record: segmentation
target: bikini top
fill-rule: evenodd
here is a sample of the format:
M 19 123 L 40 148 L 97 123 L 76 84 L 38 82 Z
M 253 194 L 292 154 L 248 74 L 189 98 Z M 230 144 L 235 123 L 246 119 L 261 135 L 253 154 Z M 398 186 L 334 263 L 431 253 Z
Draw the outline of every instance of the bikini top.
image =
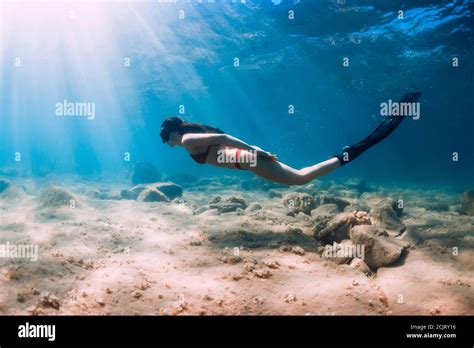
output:
M 190 157 L 198 163 L 201 164 L 205 164 L 209 152 L 212 145 L 209 145 L 206 150 L 207 151 L 197 154 L 190 154 Z

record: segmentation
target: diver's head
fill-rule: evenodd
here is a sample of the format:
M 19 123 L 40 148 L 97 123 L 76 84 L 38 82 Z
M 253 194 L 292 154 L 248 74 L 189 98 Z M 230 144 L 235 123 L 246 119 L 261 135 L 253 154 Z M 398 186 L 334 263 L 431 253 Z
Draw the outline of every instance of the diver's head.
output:
M 181 133 L 181 129 L 184 122 L 183 120 L 177 117 L 171 117 L 162 122 L 161 128 L 160 135 L 162 142 L 167 144 L 172 147 L 181 144 L 181 141 L 183 133 Z
M 224 133 L 223 131 L 217 128 L 201 124 L 195 123 L 189 123 L 184 121 L 178 117 L 169 117 L 162 122 L 161 128 L 160 135 L 162 142 L 167 144 L 172 147 L 178 145 L 182 145 L 182 135 L 189 133 Z

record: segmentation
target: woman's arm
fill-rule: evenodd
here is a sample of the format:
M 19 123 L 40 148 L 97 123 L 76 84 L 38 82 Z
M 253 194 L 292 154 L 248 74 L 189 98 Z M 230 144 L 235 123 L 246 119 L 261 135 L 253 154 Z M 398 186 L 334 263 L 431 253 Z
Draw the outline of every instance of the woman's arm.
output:
M 249 145 L 241 140 L 227 134 L 202 133 L 190 133 L 183 135 L 182 142 L 184 146 L 188 148 L 199 147 L 203 147 L 211 145 L 221 145 L 251 151 L 256 151 L 257 155 L 268 158 L 272 160 L 278 160 L 277 156 L 265 151 L 258 147 Z
M 234 137 L 227 134 L 223 134 L 205 133 L 202 134 L 198 133 L 189 133 L 184 135 L 183 134 L 182 143 L 187 147 L 202 147 L 210 145 L 221 145 L 231 147 L 239 148 L 245 150 L 255 150 L 253 147 L 238 139 Z

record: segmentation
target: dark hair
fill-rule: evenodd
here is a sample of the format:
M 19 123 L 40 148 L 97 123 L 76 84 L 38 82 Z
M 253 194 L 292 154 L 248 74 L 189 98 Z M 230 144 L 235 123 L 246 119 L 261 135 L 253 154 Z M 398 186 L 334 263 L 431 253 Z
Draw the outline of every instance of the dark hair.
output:
M 182 135 L 188 133 L 218 133 L 222 134 L 224 133 L 221 129 L 201 124 L 195 123 L 190 123 L 184 121 L 178 117 L 170 117 L 163 121 L 161 127 L 160 135 L 163 143 L 169 142 L 169 134 L 175 131 Z

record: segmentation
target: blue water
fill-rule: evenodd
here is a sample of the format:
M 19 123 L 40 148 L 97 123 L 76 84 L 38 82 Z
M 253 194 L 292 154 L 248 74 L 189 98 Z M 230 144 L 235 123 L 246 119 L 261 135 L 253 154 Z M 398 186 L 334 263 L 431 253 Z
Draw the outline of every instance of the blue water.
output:
M 163 145 L 158 134 L 162 119 L 172 115 L 218 127 L 243 140 L 277 154 L 284 163 L 297 167 L 315 164 L 366 136 L 381 120 L 379 104 L 389 99 L 396 100 L 408 91 L 422 91 L 420 120 L 407 118 L 390 138 L 369 151 L 354 162 L 327 176 L 332 178 L 363 177 L 388 183 L 398 182 L 413 185 L 471 186 L 474 173 L 474 66 L 473 3 L 467 0 L 449 1 L 268 1 L 224 2 L 215 3 L 181 2 L 174 4 L 151 2 L 105 2 L 93 4 L 68 2 L 0 3 L 0 169 L 3 174 L 31 177 L 59 174 L 73 174 L 90 177 L 125 179 L 136 161 L 150 161 L 165 175 L 251 175 L 195 164 L 184 150 Z M 55 106 L 64 101 L 95 103 L 95 118 L 56 116 Z M 349 58 L 349 67 L 343 67 L 343 57 Z M 453 152 L 459 153 L 459 161 L 452 161 Z M 289 105 L 294 105 L 295 114 L 288 113 Z M 294 11 L 294 20 L 288 18 L 290 9 Z M 453 58 L 458 58 L 459 66 L 453 67 Z M 399 9 L 403 11 L 403 19 L 397 19 Z M 239 67 L 234 66 L 235 58 L 239 59 Z M 130 161 L 125 161 L 126 153 L 130 153 Z

